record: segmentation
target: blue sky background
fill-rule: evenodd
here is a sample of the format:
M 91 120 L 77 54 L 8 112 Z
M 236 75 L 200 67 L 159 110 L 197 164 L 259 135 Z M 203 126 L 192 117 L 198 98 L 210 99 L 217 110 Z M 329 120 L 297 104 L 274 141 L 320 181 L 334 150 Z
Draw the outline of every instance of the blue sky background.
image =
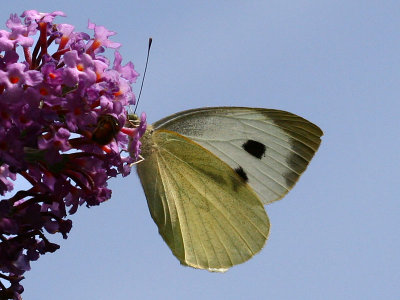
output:
M 234 1 L 67 1 L 45 0 L 34 6 L 31 1 L 11 1 L 0 12 L 3 25 L 10 13 L 33 9 L 48 12 L 62 9 L 69 17 L 55 19 L 61 23 L 72 23 L 80 30 L 85 30 L 88 19 L 119 33 L 112 39 L 123 44 L 121 51 L 125 62 L 132 59 L 139 73 L 143 71 L 148 37 L 154 37 L 148 72 L 139 110 L 146 111 L 150 122 L 184 109 L 206 106 L 229 105 L 275 108 L 293 112 L 319 125 L 325 133 L 321 147 L 310 166 L 294 189 L 282 200 L 266 207 L 272 226 L 269 240 L 263 250 L 247 263 L 235 267 L 224 274 L 215 274 L 180 266 L 160 237 L 149 213 L 143 192 L 135 172 L 126 178 L 118 178 L 111 181 L 112 199 L 100 206 L 89 209 L 83 207 L 73 216 L 74 226 L 68 240 L 54 239 L 62 244 L 57 253 L 45 255 L 32 265 L 32 270 L 26 273 L 24 299 L 316 299 L 398 299 L 400 276 L 400 240 L 399 227 L 400 203 L 398 194 L 400 158 L 399 151 L 400 33 L 400 1 L 340 1 Z M 24 184 L 18 180 L 16 188 L 23 188 Z

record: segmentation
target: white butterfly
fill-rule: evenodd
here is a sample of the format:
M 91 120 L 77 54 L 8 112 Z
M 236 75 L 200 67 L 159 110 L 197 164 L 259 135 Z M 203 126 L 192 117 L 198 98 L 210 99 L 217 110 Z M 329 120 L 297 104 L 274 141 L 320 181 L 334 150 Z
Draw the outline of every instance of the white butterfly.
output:
M 145 160 L 137 164 L 137 169 L 148 203 L 149 209 L 162 237 L 182 264 L 211 271 L 223 272 L 235 265 L 245 262 L 262 249 L 268 237 L 269 231 L 269 221 L 263 205 L 280 199 L 294 186 L 299 177 L 304 171 L 320 145 L 322 133 L 319 127 L 300 117 L 285 111 L 259 108 L 233 107 L 212 107 L 183 111 L 160 120 L 149 126 L 142 140 L 142 155 Z

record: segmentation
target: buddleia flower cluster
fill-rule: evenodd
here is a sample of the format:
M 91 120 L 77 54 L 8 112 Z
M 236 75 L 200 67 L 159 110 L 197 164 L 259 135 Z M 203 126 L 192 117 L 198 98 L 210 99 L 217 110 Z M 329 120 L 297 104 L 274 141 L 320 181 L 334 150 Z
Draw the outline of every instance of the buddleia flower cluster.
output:
M 31 9 L 19 16 L 12 14 L 6 23 L 7 30 L 0 30 L 0 247 L 0 299 L 19 299 L 23 289 L 21 282 L 24 273 L 30 269 L 30 262 L 36 260 L 43 254 L 56 251 L 60 246 L 48 240 L 50 234 L 60 233 L 66 239 L 73 223 L 66 216 L 74 214 L 81 205 L 95 206 L 111 198 L 111 191 L 107 186 L 107 180 L 120 174 L 124 177 L 130 173 L 131 165 L 137 159 L 140 152 L 140 139 L 146 128 L 145 114 L 140 117 L 140 124 L 132 126 L 127 119 L 127 106 L 134 104 L 135 98 L 130 86 L 139 77 L 131 62 L 121 65 L 122 57 L 116 49 L 121 45 L 108 39 L 116 33 L 90 22 L 88 28 L 94 33 L 92 37 L 86 33 L 74 31 L 74 25 L 53 23 L 56 16 L 65 16 L 63 12 L 41 13 Z M 29 184 L 29 189 L 13 192 L 13 181 L 23 177 Z M 104 54 L 106 47 L 115 52 L 112 65 Z

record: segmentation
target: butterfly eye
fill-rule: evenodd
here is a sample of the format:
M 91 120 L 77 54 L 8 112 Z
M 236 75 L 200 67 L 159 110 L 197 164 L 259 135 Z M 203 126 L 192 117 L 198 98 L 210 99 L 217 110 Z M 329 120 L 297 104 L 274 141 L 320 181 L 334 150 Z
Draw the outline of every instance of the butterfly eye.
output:
M 107 115 L 102 115 L 98 118 L 97 123 L 97 125 L 92 135 L 92 140 L 97 143 L 101 145 L 105 145 L 109 144 L 112 140 L 117 135 L 120 130 L 120 125 L 118 121 L 114 116 L 106 114 Z

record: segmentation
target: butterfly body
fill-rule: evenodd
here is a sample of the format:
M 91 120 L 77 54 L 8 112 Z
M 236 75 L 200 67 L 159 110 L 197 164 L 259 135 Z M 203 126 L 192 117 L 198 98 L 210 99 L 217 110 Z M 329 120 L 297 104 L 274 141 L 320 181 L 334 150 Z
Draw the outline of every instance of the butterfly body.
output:
M 318 148 L 322 132 L 318 127 L 302 118 L 290 113 L 269 109 L 238 107 L 214 107 L 184 111 L 162 119 L 150 126 L 142 139 L 142 155 L 145 160 L 137 165 L 138 174 L 145 192 L 151 214 L 159 229 L 160 234 L 182 264 L 211 271 L 224 271 L 233 266 L 249 259 L 263 248 L 269 233 L 269 221 L 263 205 L 280 199 L 292 188 Z

